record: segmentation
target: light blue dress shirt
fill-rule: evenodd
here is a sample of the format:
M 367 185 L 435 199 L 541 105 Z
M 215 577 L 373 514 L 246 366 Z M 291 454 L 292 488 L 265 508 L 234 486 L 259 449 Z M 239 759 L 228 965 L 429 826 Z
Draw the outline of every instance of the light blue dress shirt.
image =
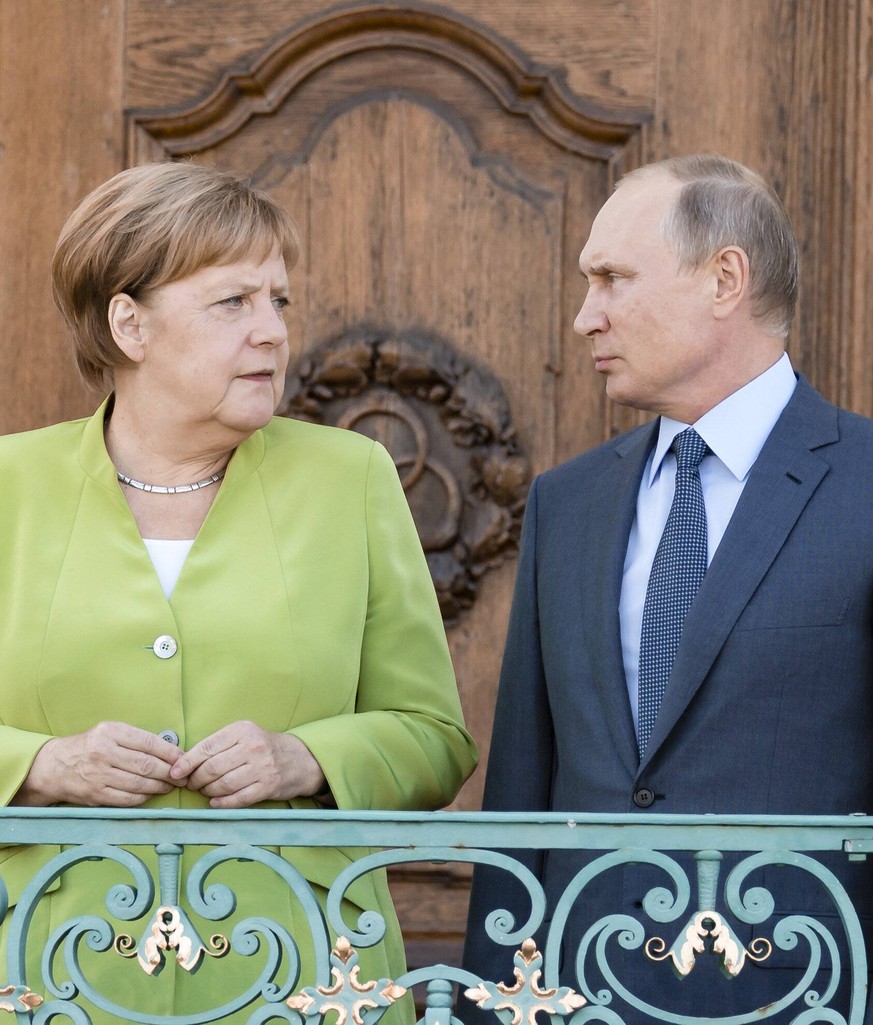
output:
M 749 473 L 775 424 L 794 391 L 796 380 L 787 352 L 772 367 L 718 404 L 693 425 L 712 451 L 700 463 L 700 477 L 706 509 L 709 565 L 723 536 L 745 486 Z M 638 668 L 643 607 L 652 563 L 673 501 L 676 461 L 670 447 L 675 436 L 690 425 L 662 416 L 660 423 L 658 440 L 643 473 L 625 560 L 619 611 L 624 666 L 634 723 L 638 722 Z

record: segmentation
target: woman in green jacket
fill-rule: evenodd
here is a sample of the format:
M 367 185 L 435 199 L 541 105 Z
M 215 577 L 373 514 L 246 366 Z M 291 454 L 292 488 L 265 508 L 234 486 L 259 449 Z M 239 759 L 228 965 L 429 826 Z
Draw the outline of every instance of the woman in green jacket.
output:
M 143 165 L 117 174 L 82 201 L 62 231 L 52 268 L 55 297 L 72 333 L 78 365 L 85 380 L 110 394 L 91 418 L 0 439 L 4 501 L 0 510 L 0 798 L 5 804 L 172 808 L 257 808 L 428 809 L 448 803 L 475 766 L 475 748 L 463 725 L 449 654 L 429 574 L 393 463 L 379 444 L 351 432 L 273 417 L 288 364 L 288 273 L 299 255 L 295 226 L 283 209 L 236 177 L 197 164 Z M 109 1003 L 160 1017 L 208 1011 L 239 994 L 258 977 L 258 957 L 205 958 L 196 977 L 172 961 L 162 973 L 150 973 L 143 960 L 79 946 L 82 971 Z M 98 913 L 107 889 L 126 878 L 119 866 L 94 860 L 73 866 L 40 904 L 29 933 L 27 985 L 46 996 L 38 957 L 49 933 L 77 913 Z M 306 915 L 286 884 L 264 867 L 231 863 L 215 874 L 237 894 L 237 919 L 261 915 L 282 923 L 300 944 L 303 965 L 297 989 L 312 982 Z M 402 946 L 383 874 L 369 873 L 347 892 L 350 925 L 363 908 L 378 911 L 389 920 L 385 942 L 361 952 L 362 979 L 394 978 L 403 971 Z M 321 899 L 335 877 L 360 851 L 283 849 Z M 56 849 L 0 848 L 0 872 L 14 904 L 28 880 Z M 95 1023 L 124 1020 L 124 1012 L 97 1011 L 80 998 Z M 181 863 L 183 880 L 201 851 L 186 851 Z M 133 932 L 130 923 L 111 922 L 118 934 Z M 200 932 L 215 933 L 217 924 L 196 921 Z M 158 903 L 135 926 L 145 930 Z M 136 851 L 153 867 L 155 853 Z

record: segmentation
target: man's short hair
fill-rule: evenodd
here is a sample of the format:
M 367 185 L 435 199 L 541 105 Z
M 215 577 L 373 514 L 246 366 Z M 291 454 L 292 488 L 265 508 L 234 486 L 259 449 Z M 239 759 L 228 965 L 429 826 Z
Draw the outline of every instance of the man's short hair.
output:
M 762 177 L 742 164 L 719 155 L 699 154 L 668 159 L 630 172 L 619 183 L 659 172 L 666 173 L 684 184 L 661 226 L 662 237 L 679 258 L 680 266 L 688 270 L 697 270 L 723 247 L 734 245 L 742 249 L 749 258 L 751 307 L 754 315 L 772 334 L 784 336 L 789 332 L 797 299 L 799 266 L 798 244 L 788 217 L 778 195 Z
M 85 382 L 101 391 L 111 385 L 114 368 L 131 363 L 114 341 L 108 319 L 109 302 L 115 294 L 123 293 L 144 302 L 155 288 L 186 277 L 207 266 L 224 265 L 250 256 L 267 258 L 277 246 L 289 271 L 299 256 L 298 232 L 291 215 L 266 195 L 251 187 L 247 180 L 207 165 L 179 162 L 147 163 L 122 171 L 93 190 L 74 210 L 61 231 L 52 262 L 52 284 L 55 301 L 70 328 L 77 365 Z

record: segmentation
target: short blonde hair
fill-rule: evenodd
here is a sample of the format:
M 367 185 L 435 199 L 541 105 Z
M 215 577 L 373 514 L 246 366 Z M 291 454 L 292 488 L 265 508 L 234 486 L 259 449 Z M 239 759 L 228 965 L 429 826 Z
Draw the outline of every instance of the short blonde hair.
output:
M 116 346 L 109 327 L 108 310 L 110 299 L 119 292 L 144 301 L 153 289 L 183 278 L 204 267 L 227 264 L 250 255 L 267 257 L 277 245 L 289 271 L 299 257 L 299 236 L 292 216 L 265 194 L 251 187 L 247 180 L 209 166 L 192 163 L 166 162 L 142 165 L 122 171 L 95 189 L 76 207 L 61 231 L 52 262 L 53 296 L 71 332 L 74 352 L 80 374 L 88 385 L 104 391 L 111 383 L 114 368 L 131 364 L 129 358 Z

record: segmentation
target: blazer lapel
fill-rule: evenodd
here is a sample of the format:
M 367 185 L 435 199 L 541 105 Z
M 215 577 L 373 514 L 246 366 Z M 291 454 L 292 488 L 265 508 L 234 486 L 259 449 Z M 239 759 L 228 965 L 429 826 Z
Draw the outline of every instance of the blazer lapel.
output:
M 801 513 L 830 467 L 814 450 L 839 439 L 836 409 L 829 404 L 801 378 L 794 394 L 759 455 L 738 504 L 684 624 L 682 638 L 667 688 L 641 767 L 645 767 L 675 725 L 704 680 L 739 617 L 772 564 Z
M 639 758 L 624 669 L 620 633 L 619 604 L 628 538 L 634 518 L 640 481 L 650 451 L 657 436 L 658 420 L 623 437 L 615 449 L 613 462 L 590 487 L 590 507 L 593 511 L 580 526 L 580 536 L 592 558 L 585 560 L 585 578 L 580 581 L 576 595 L 582 594 L 583 623 L 581 635 L 590 639 L 594 677 L 592 684 L 605 710 L 605 716 L 617 750 L 631 777 L 636 776 Z

